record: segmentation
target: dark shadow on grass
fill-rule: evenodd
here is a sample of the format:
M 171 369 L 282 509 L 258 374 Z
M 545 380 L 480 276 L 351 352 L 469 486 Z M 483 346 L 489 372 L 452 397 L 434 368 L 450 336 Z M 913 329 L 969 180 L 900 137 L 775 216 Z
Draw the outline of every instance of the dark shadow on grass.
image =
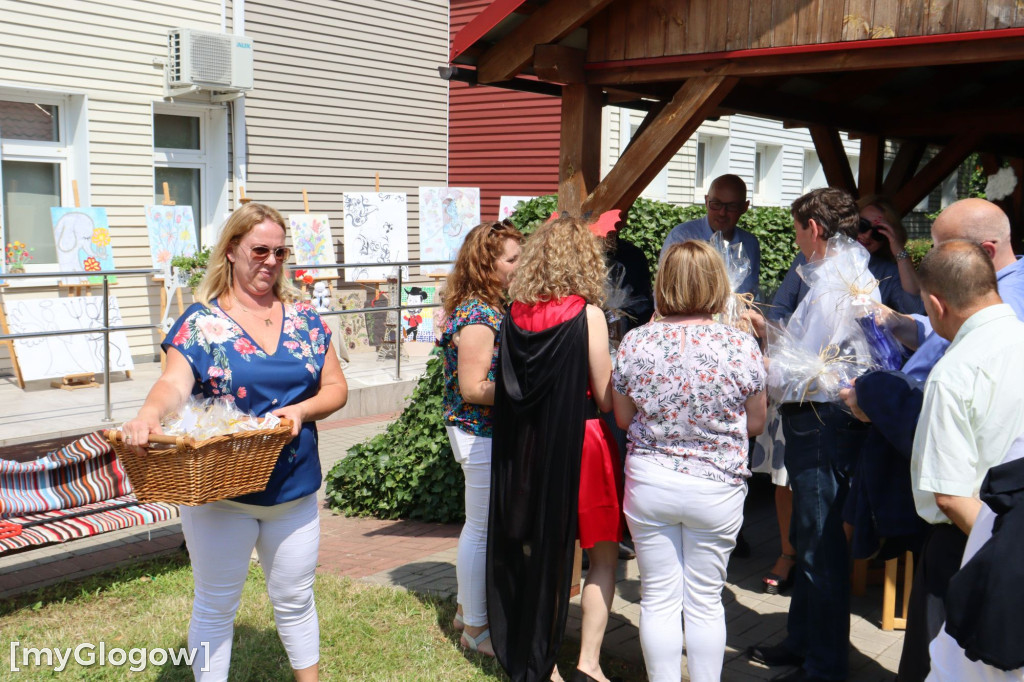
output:
M 159 557 L 121 566 L 108 571 L 43 587 L 36 590 L 5 599 L 0 602 L 0 617 L 29 606 L 50 604 L 73 599 L 84 594 L 91 594 L 104 591 L 113 585 L 145 577 L 153 578 L 176 570 L 189 564 L 189 556 L 183 548 Z
M 234 631 L 230 673 L 229 679 L 250 682 L 284 682 L 295 679 L 286 653 L 275 629 L 271 628 L 258 629 L 247 625 L 236 623 Z M 190 682 L 194 679 L 191 668 L 186 665 L 173 665 L 169 662 L 160 668 L 156 678 L 157 682 Z M 187 641 L 183 638 L 176 646 L 182 649 L 187 649 Z M 203 660 L 203 652 L 201 648 L 197 653 L 199 662 Z

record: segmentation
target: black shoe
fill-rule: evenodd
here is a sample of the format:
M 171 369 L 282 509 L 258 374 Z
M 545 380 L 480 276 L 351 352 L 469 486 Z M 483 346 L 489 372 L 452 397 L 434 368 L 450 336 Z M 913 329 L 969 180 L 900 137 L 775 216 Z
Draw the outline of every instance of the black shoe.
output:
M 732 553 L 732 555 L 738 558 L 749 558 L 751 555 L 751 549 L 749 544 L 741 532 L 737 536 L 736 545 Z
M 807 673 L 802 667 L 795 670 L 772 678 L 772 682 L 833 682 L 833 681 Z
M 760 645 L 749 647 L 746 653 L 748 658 L 753 661 L 771 667 L 793 665 L 802 665 L 804 661 L 804 657 L 794 653 L 780 643 L 779 645 L 769 646 Z
M 635 551 L 630 540 L 624 540 L 618 543 L 618 560 L 631 560 L 636 558 Z

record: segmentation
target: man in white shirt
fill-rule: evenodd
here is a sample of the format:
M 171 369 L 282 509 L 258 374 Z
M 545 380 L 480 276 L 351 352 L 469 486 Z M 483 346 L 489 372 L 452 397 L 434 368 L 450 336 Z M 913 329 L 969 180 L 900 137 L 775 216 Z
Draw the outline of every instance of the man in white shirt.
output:
M 999 296 L 993 262 L 982 246 L 970 241 L 954 240 L 941 242 L 924 259 L 919 270 L 923 298 L 933 330 L 952 344 L 929 374 L 912 452 L 911 473 L 915 505 L 920 517 L 932 525 L 922 551 L 913 586 L 906 635 L 909 644 L 923 642 L 925 647 L 938 633 L 945 618 L 943 600 L 950 578 L 959 568 L 967 538 L 981 508 L 979 489 L 989 469 L 1002 461 L 1015 438 L 1024 431 L 1024 325 Z M 901 663 L 900 682 L 922 679 L 928 669 L 908 671 Z

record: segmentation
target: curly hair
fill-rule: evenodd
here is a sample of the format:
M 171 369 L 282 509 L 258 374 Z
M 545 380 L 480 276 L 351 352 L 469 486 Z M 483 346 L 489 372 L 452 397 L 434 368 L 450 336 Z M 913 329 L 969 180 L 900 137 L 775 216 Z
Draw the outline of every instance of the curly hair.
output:
M 197 288 L 195 295 L 197 301 L 208 307 L 212 300 L 219 297 L 232 287 L 233 267 L 227 257 L 227 252 L 257 225 L 268 219 L 278 225 L 287 234 L 286 224 L 282 215 L 275 209 L 264 204 L 251 202 L 232 212 L 222 229 L 217 242 L 211 252 L 206 273 Z M 299 298 L 301 292 L 290 282 L 289 269 L 283 263 L 273 287 L 274 296 L 283 302 L 290 302 Z
M 474 298 L 497 308 L 503 304 L 505 295 L 494 264 L 504 255 L 506 240 L 511 239 L 518 243 L 523 240 L 523 235 L 508 221 L 482 223 L 471 229 L 460 248 L 441 295 L 445 314 L 450 316 L 454 310 L 467 301 Z
M 578 218 L 562 217 L 541 226 L 525 243 L 516 272 L 509 291 L 511 299 L 530 305 L 540 302 L 559 299 L 574 294 L 583 297 L 589 304 L 602 305 L 606 299 L 607 268 L 601 240 L 591 233 L 586 224 Z

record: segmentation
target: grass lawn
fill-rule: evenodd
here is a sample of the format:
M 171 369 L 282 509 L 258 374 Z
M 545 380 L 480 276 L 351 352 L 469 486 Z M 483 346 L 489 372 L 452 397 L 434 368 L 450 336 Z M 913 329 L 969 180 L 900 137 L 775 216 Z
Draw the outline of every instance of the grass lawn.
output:
M 73 583 L 65 583 L 0 603 L 0 631 L 6 647 L 0 667 L 0 679 L 35 680 L 120 680 L 125 678 L 171 682 L 192 680 L 191 672 L 185 665 L 147 665 L 143 671 L 130 673 L 129 668 L 138 658 L 127 660 L 120 667 L 77 664 L 72 656 L 65 671 L 55 674 L 49 666 L 33 667 L 31 662 L 18 673 L 11 672 L 11 642 L 19 642 L 22 648 L 75 647 L 85 642 L 96 646 L 92 651 L 98 662 L 100 641 L 110 649 L 185 647 L 192 594 L 191 573 L 186 555 L 181 553 L 159 560 L 142 563 Z M 321 677 L 326 680 L 505 680 L 505 675 L 492 659 L 464 655 L 450 624 L 455 609 L 452 601 L 321 574 L 317 576 L 316 595 L 321 631 Z M 258 682 L 294 679 L 276 632 L 261 569 L 254 565 L 248 577 L 235 627 L 231 679 Z M 567 639 L 558 665 L 565 677 L 571 673 L 578 650 L 576 642 Z M 636 680 L 643 679 L 642 670 L 611 660 L 605 666 L 605 672 Z M 22 664 L 22 651 L 16 652 L 17 664 Z

